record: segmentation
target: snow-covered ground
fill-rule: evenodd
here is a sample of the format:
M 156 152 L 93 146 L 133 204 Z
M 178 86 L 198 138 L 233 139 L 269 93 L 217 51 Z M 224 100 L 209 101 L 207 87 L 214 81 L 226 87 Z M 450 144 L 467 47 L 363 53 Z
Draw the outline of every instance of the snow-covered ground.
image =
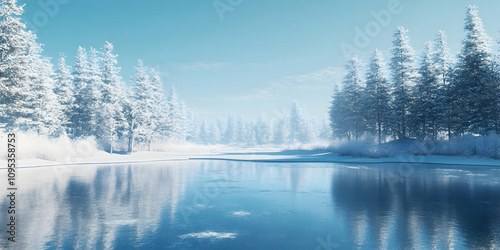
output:
M 244 161 L 267 162 L 299 162 L 312 163 L 316 162 L 321 163 L 329 162 L 334 163 L 353 163 L 366 164 L 389 163 L 404 163 L 427 164 L 450 165 L 479 166 L 500 166 L 500 160 L 477 157 L 445 156 L 430 155 L 428 156 L 419 156 L 404 154 L 399 155 L 395 157 L 377 158 L 365 158 L 346 156 L 342 156 L 336 153 L 332 153 L 326 150 L 283 150 L 279 148 L 250 148 L 224 147 L 220 146 L 217 150 L 210 150 L 214 152 L 204 152 L 200 151 L 196 153 L 176 152 L 138 152 L 131 154 L 111 154 L 104 152 L 100 152 L 92 156 L 80 158 L 68 158 L 62 161 L 58 161 L 38 159 L 24 159 L 19 161 L 19 168 L 46 167 L 72 165 L 82 165 L 127 164 L 166 161 L 193 160 L 223 160 Z M 6 160 L 0 160 L 1 165 L 6 167 Z

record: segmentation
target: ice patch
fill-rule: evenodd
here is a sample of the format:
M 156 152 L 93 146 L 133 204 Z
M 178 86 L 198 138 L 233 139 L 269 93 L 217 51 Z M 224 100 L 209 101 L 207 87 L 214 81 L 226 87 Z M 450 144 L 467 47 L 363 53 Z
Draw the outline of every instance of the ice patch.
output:
M 251 213 L 244 211 L 234 211 L 236 212 L 232 212 L 232 215 L 239 216 L 249 216 Z
M 195 233 L 191 233 L 179 236 L 181 238 L 188 238 L 207 239 L 213 239 L 211 240 L 218 239 L 232 239 L 236 238 L 237 233 L 222 233 L 210 231 L 204 231 L 206 232 Z

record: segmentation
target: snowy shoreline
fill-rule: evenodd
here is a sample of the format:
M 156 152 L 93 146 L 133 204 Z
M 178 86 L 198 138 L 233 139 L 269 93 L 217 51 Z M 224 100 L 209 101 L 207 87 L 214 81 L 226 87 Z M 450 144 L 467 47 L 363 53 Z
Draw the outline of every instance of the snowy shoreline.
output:
M 324 150 L 289 150 L 267 149 L 258 148 L 260 149 L 223 149 L 218 153 L 197 153 L 193 154 L 165 152 L 139 152 L 129 155 L 125 155 L 115 154 L 111 155 L 103 152 L 98 156 L 74 159 L 68 162 L 53 161 L 38 159 L 32 159 L 20 160 L 18 168 L 26 169 L 48 167 L 77 166 L 102 165 L 117 165 L 147 163 L 154 163 L 172 161 L 199 161 L 210 160 L 229 161 L 250 162 L 273 163 L 327 163 L 350 164 L 411 164 L 459 166 L 496 167 L 500 167 L 500 160 L 477 157 L 449 156 L 431 155 L 426 156 L 402 154 L 395 157 L 375 158 L 343 156 Z M 1 165 L 6 167 L 7 160 L 1 160 Z M 3 167 L 1 169 L 7 169 Z

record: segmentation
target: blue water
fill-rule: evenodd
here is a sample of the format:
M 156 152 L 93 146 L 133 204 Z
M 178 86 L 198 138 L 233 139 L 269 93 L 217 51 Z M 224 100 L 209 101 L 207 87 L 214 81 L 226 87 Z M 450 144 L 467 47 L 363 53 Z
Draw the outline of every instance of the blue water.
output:
M 27 249 L 57 248 L 68 249 L 246 249 L 427 249 L 435 248 L 476 249 L 500 249 L 500 168 L 488 167 L 462 167 L 419 165 L 349 165 L 326 163 L 262 163 L 219 161 L 178 161 L 143 165 L 103 166 L 84 166 L 57 168 L 23 169 L 19 172 L 17 211 L 16 243 L 6 242 L 7 233 L 0 233 L 0 246 L 4 248 Z M 7 200 L 3 199 L 0 212 L 0 226 L 7 223 Z

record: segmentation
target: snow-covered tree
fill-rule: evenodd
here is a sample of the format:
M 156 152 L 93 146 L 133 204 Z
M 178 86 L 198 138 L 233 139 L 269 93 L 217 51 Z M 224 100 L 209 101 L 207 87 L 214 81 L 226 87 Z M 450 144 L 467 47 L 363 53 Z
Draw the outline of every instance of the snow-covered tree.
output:
M 342 90 L 335 94 L 330 111 L 332 126 L 332 130 L 346 135 L 348 139 L 354 138 L 358 139 L 366 129 L 366 124 L 364 121 L 363 112 L 363 96 L 362 89 L 365 83 L 361 73 L 361 64 L 356 55 L 350 59 L 346 65 L 347 74 L 344 78 L 343 82 Z M 294 129 L 291 127 L 292 134 Z
M 126 134 L 128 130 L 123 108 L 124 106 L 123 99 L 125 95 L 125 86 L 120 75 L 119 77 L 120 68 L 116 66 L 118 62 L 117 59 L 117 55 L 113 54 L 114 47 L 112 43 L 106 42 L 102 56 L 102 75 L 101 94 L 102 96 L 101 101 L 103 105 L 107 106 L 101 110 L 103 117 L 100 117 L 101 120 L 107 117 L 112 120 L 107 121 L 108 125 L 100 127 L 100 136 L 107 139 L 112 146 L 117 138 Z M 107 131 L 111 127 L 115 129 L 112 131 Z
M 28 52 L 30 32 L 25 30 L 26 26 L 21 20 L 19 16 L 24 12 L 23 7 L 17 5 L 17 0 L 1 0 L 0 5 L 0 42 L 1 46 L 0 53 L 0 123 L 3 129 L 27 129 L 25 126 L 30 123 L 34 111 L 28 99 L 32 99 L 34 94 L 30 88 L 30 77 L 31 67 Z
M 296 101 L 294 101 L 290 108 L 289 119 L 288 118 L 289 124 L 290 133 L 289 134 L 289 142 L 294 143 L 310 143 L 314 138 L 314 134 L 311 125 L 310 120 L 304 108 Z
M 345 100 L 343 91 L 338 86 L 334 86 L 334 92 L 332 96 L 332 101 L 329 110 L 330 126 L 333 134 L 337 137 L 343 137 L 350 138 L 351 127 L 349 123 L 346 115 L 348 110 L 348 106 Z
M 462 43 L 463 45 L 458 62 L 451 92 L 453 99 L 453 106 L 454 116 L 458 118 L 454 121 L 456 132 L 459 133 L 470 132 L 482 134 L 486 134 L 497 129 L 495 127 L 498 116 L 496 95 L 498 87 L 493 79 L 491 41 L 485 31 L 476 6 L 468 6 L 465 22 L 465 27 L 466 36 Z
M 90 79 L 90 70 L 87 53 L 83 47 L 79 47 L 77 52 L 75 64 L 73 68 L 74 90 L 74 102 L 72 108 L 70 119 L 71 129 L 71 134 L 75 137 L 85 136 L 89 135 L 89 131 L 87 130 L 88 124 L 91 119 L 91 114 L 87 112 L 87 103 L 86 88 L 89 83 Z
M 25 127 L 34 132 L 40 134 L 57 136 L 64 133 L 64 129 L 62 124 L 63 116 L 61 104 L 60 104 L 54 91 L 54 76 L 53 67 L 48 58 L 46 58 L 41 55 L 42 51 L 41 44 L 36 42 L 36 36 L 32 35 L 29 41 L 28 55 L 30 67 L 30 89 L 32 92 L 31 96 L 28 100 L 33 110 L 33 115 L 28 119 L 29 123 L 25 124 Z
M 209 127 L 206 120 L 203 120 L 201 123 L 200 129 L 199 136 L 200 143 L 205 144 L 209 144 L 211 143 L 210 132 Z
M 151 74 L 152 96 L 150 97 L 152 100 L 152 116 L 151 118 L 152 122 L 151 126 L 153 127 L 154 133 L 157 137 L 158 135 L 164 136 L 168 135 L 169 126 L 169 122 L 167 112 L 167 106 L 166 108 L 167 103 L 165 99 L 164 94 L 163 82 L 157 70 L 155 69 L 151 69 Z
M 381 143 L 383 135 L 387 134 L 389 126 L 390 106 L 390 96 L 388 90 L 388 82 L 385 73 L 385 67 L 382 54 L 380 51 L 376 50 L 371 59 L 368 71 L 366 75 L 366 86 L 363 95 L 363 109 L 362 111 L 368 131 L 373 135 L 378 135 L 378 142 Z
M 172 87 L 170 92 L 167 98 L 167 111 L 169 126 L 169 138 L 176 140 L 181 141 L 185 140 L 186 120 L 183 105 L 179 102 L 177 94 L 175 87 Z
M 443 31 L 439 31 L 437 38 L 435 39 L 434 46 L 433 62 L 435 67 L 434 68 L 439 86 L 438 100 L 440 107 L 440 123 L 442 128 L 446 129 L 448 135 L 448 139 L 451 139 L 452 126 L 454 118 L 453 115 L 451 101 L 450 89 L 453 72 L 453 66 L 452 57 L 449 49 L 447 45 L 446 36 Z
M 433 54 L 431 42 L 426 42 L 426 48 L 422 56 L 421 64 L 419 70 L 419 76 L 416 85 L 413 90 L 413 102 L 410 108 L 410 116 L 409 120 L 411 124 L 410 127 L 417 138 L 422 140 L 428 138 L 436 139 L 439 127 L 440 111 L 442 105 L 439 98 L 439 79 L 433 59 Z
M 287 114 L 285 114 L 285 115 L 275 122 L 274 127 L 273 138 L 273 142 L 278 145 L 283 144 L 287 144 L 290 137 L 290 127 L 289 118 Z
M 84 129 L 88 135 L 98 136 L 98 137 L 102 136 L 100 130 L 98 120 L 101 118 L 97 117 L 101 114 L 102 97 L 101 90 L 103 89 L 102 85 L 103 85 L 101 72 L 101 58 L 99 52 L 93 48 L 91 50 L 89 60 L 89 76 L 88 81 L 85 87 L 80 92 L 84 100 L 83 112 L 87 114 L 88 118 L 86 121 L 86 125 Z
M 407 34 L 408 31 L 402 27 L 398 27 L 394 35 L 391 63 L 392 79 L 393 84 L 392 89 L 393 100 L 392 101 L 392 112 L 391 123 L 396 136 L 401 139 L 408 136 L 408 111 L 411 101 L 411 90 L 415 83 L 417 75 L 415 67 L 415 56 L 413 48 L 410 46 Z
M 221 131 L 220 126 L 216 123 L 211 123 L 209 128 L 210 134 L 210 140 L 209 140 L 211 144 L 216 144 L 220 143 L 221 137 Z
M 228 116 L 226 123 L 226 128 L 225 133 L 223 138 L 223 142 L 226 144 L 232 144 L 237 142 L 237 123 L 235 118 L 232 114 Z
M 154 99 L 152 98 L 154 89 L 151 82 L 147 67 L 143 64 L 142 60 L 138 60 L 138 64 L 135 69 L 136 72 L 132 79 L 133 95 L 133 104 L 135 107 L 135 118 L 132 133 L 132 141 L 136 138 L 145 142 L 149 147 L 155 131 L 153 124 Z
M 64 127 L 65 125 L 66 132 L 70 132 L 70 119 L 74 101 L 75 100 L 73 80 L 70 69 L 66 64 L 65 56 L 60 56 L 57 67 L 55 73 L 55 86 L 54 91 L 57 96 L 59 103 L 61 104 L 63 116 L 62 115 L 61 122 Z
M 262 116 L 259 116 L 256 123 L 254 128 L 255 134 L 256 143 L 259 145 L 263 145 L 268 143 L 271 141 L 272 135 L 271 129 L 269 124 L 266 122 Z

